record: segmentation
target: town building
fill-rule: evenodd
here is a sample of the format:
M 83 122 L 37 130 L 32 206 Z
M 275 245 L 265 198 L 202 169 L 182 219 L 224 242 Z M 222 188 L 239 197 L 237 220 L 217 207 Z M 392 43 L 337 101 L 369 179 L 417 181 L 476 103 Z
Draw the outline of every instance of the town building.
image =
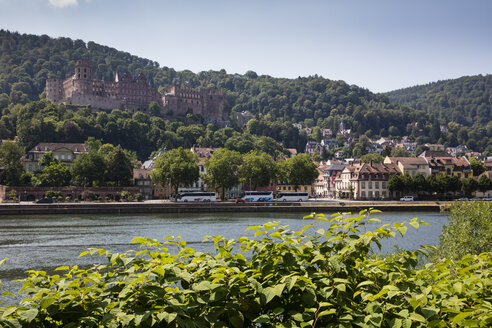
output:
M 26 170 L 32 173 L 37 170 L 42 169 L 38 163 L 41 158 L 44 154 L 48 152 L 52 152 L 54 158 L 65 164 L 70 167 L 75 159 L 81 154 L 89 152 L 86 145 L 82 143 L 39 143 L 34 147 L 26 153 L 26 155 L 22 158 L 22 162 Z
M 405 175 L 405 174 L 412 177 L 418 174 L 422 174 L 425 178 L 426 177 L 431 175 L 431 170 L 425 158 L 421 157 L 385 157 L 383 164 L 393 164 L 397 165 L 401 173 Z
M 116 72 L 114 81 L 95 80 L 91 61 L 83 59 L 76 62 L 74 75 L 66 79 L 55 78 L 46 80 L 46 97 L 56 103 L 62 103 L 70 105 L 89 105 L 94 111 L 118 109 L 134 112 L 139 111 L 147 111 L 151 102 L 156 102 L 167 116 L 174 116 L 190 114 L 199 115 L 207 122 L 222 122 L 227 121 L 227 116 L 224 110 L 224 97 L 221 91 L 209 89 L 193 89 L 188 87 L 172 86 L 161 94 L 151 86 L 146 77 L 141 72 L 135 79 L 128 71 L 121 76 Z
M 387 185 L 390 176 L 401 174 L 398 168 L 395 164 L 373 163 L 357 163 L 346 166 L 339 175 L 335 178 L 335 188 L 337 198 L 345 198 L 359 200 L 369 199 L 370 200 L 385 199 L 392 198 Z
M 312 157 L 315 154 L 321 154 L 323 149 L 320 143 L 313 141 L 308 141 L 306 144 L 305 149 L 305 153 Z
M 453 157 L 449 154 L 443 151 L 437 151 L 427 150 L 418 156 L 425 159 L 427 163 L 430 168 L 431 174 L 435 175 L 439 175 L 444 174 L 450 176 L 456 176 L 460 178 L 473 178 L 473 172 L 470 163 L 466 157 Z
M 136 186 L 138 187 L 139 191 L 142 195 L 144 200 L 148 200 L 153 198 L 153 187 L 154 187 L 150 174 L 151 170 L 149 169 L 144 169 L 140 168 L 142 169 L 133 169 L 133 177 L 135 185 Z
M 335 180 L 338 174 L 342 172 L 346 165 L 344 164 L 333 164 L 326 166 L 323 171 L 324 191 L 324 197 L 334 197 L 335 193 L 336 193 L 335 188 Z
M 219 148 L 198 147 L 192 146 L 190 151 L 198 156 L 198 160 L 199 172 L 200 176 L 198 180 L 191 186 L 186 190 L 202 191 L 207 189 L 207 187 L 203 180 L 201 176 L 207 173 L 205 165 L 206 160 L 210 159 L 213 155 Z

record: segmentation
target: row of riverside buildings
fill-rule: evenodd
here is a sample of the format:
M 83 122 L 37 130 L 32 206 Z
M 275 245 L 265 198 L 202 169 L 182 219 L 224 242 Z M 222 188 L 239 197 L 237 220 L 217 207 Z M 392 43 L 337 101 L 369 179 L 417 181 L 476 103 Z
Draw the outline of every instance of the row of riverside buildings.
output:
M 386 157 L 383 163 L 363 163 L 356 161 L 328 161 L 319 163 L 318 170 L 320 176 L 310 185 L 299 186 L 298 191 L 307 192 L 313 197 L 324 198 L 366 200 L 394 199 L 403 196 L 396 192 L 391 193 L 388 188 L 388 181 L 391 176 L 405 174 L 412 176 L 420 174 L 426 177 L 433 175 L 439 175 L 456 176 L 462 178 L 472 178 L 473 174 L 470 163 L 466 157 L 454 157 L 443 151 L 432 151 L 428 150 L 416 157 Z M 70 166 L 73 161 L 81 154 L 87 152 L 86 144 L 66 143 L 41 143 L 32 148 L 22 159 L 25 169 L 31 172 L 40 169 L 38 162 L 44 153 L 51 151 L 54 157 Z M 133 171 L 134 186 L 128 187 L 130 192 L 140 192 L 145 199 L 165 199 L 171 197 L 173 192 L 170 186 L 155 185 L 150 178 L 150 173 L 154 166 L 155 158 L 143 163 L 141 167 Z M 200 174 L 206 173 L 205 161 L 212 157 L 217 148 L 210 148 L 192 147 L 191 151 L 197 155 L 199 159 L 198 163 Z M 262 190 L 282 191 L 294 191 L 294 185 L 273 182 Z M 248 190 L 249 186 L 239 185 L 226 191 L 226 195 L 230 198 L 238 197 L 243 190 Z M 35 191 L 34 187 L 30 187 L 29 192 L 34 194 L 28 196 L 26 190 L 18 192 L 22 200 L 38 198 L 43 190 Z M 192 185 L 185 189 L 189 190 L 208 190 L 201 178 Z M 484 163 L 487 170 L 484 174 L 491 178 L 492 172 L 492 159 Z M 295 150 L 291 150 L 291 156 L 295 155 Z

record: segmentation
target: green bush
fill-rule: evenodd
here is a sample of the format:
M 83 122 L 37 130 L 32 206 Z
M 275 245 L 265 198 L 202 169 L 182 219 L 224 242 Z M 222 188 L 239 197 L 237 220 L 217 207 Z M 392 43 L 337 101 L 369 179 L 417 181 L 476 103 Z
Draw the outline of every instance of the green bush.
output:
M 358 232 L 370 220 L 364 210 L 358 217 L 348 218 L 338 215 L 328 218 L 314 214 L 306 218 L 327 222 L 327 227 L 318 229 L 311 223 L 299 231 L 291 231 L 275 222 L 248 228 L 255 231 L 253 238 L 226 239 L 219 236 L 205 238 L 214 243 L 215 254 L 196 252 L 179 238 L 165 238 L 164 242 L 139 237 L 132 240 L 145 248 L 120 254 L 100 249 L 90 249 L 80 255 L 97 254 L 107 256 L 109 265 L 96 265 L 86 270 L 76 267 L 59 267 L 60 275 L 48 275 L 43 271 L 30 271 L 21 291 L 27 295 L 20 305 L 0 309 L 0 324 L 6 327 L 283 327 L 430 327 L 467 326 L 484 327 L 492 325 L 491 282 L 492 257 L 490 253 L 464 256 L 459 262 L 445 259 L 417 268 L 418 256 L 427 254 L 426 249 L 404 252 L 380 259 L 368 256 L 372 245 L 380 246 L 380 239 L 394 237 L 397 233 L 404 235 L 409 226 L 416 228 L 424 222 L 415 219 L 407 222 L 388 225 L 363 233 Z
M 458 259 L 467 254 L 479 254 L 483 252 L 492 252 L 492 202 L 476 201 L 468 202 L 458 202 L 451 207 L 450 212 L 449 225 L 444 227 L 440 239 L 440 246 L 438 252 L 439 256 L 454 259 Z

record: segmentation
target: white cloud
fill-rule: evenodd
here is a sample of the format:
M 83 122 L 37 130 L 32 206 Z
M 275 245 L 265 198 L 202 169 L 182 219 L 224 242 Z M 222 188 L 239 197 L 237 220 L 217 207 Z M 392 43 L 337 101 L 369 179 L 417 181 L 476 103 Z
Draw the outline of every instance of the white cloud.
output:
M 49 0 L 50 5 L 53 5 L 51 6 L 62 8 L 70 6 L 77 6 L 78 4 L 78 0 Z

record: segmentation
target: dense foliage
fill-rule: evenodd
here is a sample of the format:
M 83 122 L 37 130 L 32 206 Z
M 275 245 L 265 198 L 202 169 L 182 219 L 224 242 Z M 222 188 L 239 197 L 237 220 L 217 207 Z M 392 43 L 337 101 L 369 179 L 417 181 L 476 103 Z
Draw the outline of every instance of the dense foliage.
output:
M 408 193 L 418 195 L 419 198 L 424 198 L 443 197 L 447 195 L 452 196 L 460 195 L 461 193 L 469 197 L 477 190 L 486 191 L 492 188 L 492 181 L 484 175 L 478 181 L 473 178 L 460 178 L 457 176 L 437 175 L 432 175 L 425 177 L 421 174 L 416 174 L 415 176 L 403 175 L 394 175 L 389 178 L 388 183 L 388 188 L 391 192 L 395 191 L 404 193 Z
M 177 194 L 179 186 L 183 186 L 188 187 L 198 180 L 199 176 L 198 157 L 189 150 L 180 147 L 159 155 L 156 160 L 154 168 L 151 172 L 151 176 L 154 183 L 158 183 L 163 186 L 169 184 L 173 189 L 175 194 Z
M 444 227 L 440 239 L 440 244 L 438 252 L 439 256 L 457 260 L 467 254 L 479 254 L 485 252 L 492 252 L 492 202 L 474 201 L 472 202 L 457 202 L 450 210 L 449 225 Z
M 417 268 L 419 254 L 427 254 L 426 249 L 405 252 L 380 259 L 369 256 L 372 245 L 378 245 L 381 239 L 405 233 L 408 226 L 418 228 L 422 222 L 415 219 L 405 223 L 396 223 L 391 227 L 387 225 L 364 233 L 359 232 L 370 220 L 364 210 L 358 217 L 348 218 L 335 214 L 331 219 L 312 214 L 309 218 L 317 220 L 300 231 L 292 231 L 274 222 L 248 228 L 255 231 L 254 238 L 240 237 L 237 241 L 218 236 L 205 238 L 214 243 L 216 254 L 197 252 L 180 239 L 166 238 L 164 242 L 137 237 L 133 241 L 144 246 L 143 250 L 119 254 L 101 249 L 91 249 L 81 255 L 98 254 L 107 256 L 109 264 L 95 266 L 86 270 L 75 267 L 59 267 L 60 274 L 48 275 L 42 271 L 31 271 L 21 290 L 28 295 L 20 305 L 0 308 L 0 326 L 47 327 L 247 327 L 434 327 L 457 326 L 487 327 L 492 323 L 491 280 L 492 257 L 490 253 L 468 255 L 457 261 L 443 259 Z
M 422 110 L 436 118 L 439 123 L 448 127 L 449 131 L 442 134 L 443 140 L 453 143 L 466 143 L 470 149 L 487 149 L 490 153 L 492 149 L 492 75 L 467 76 L 456 79 L 437 82 L 396 90 L 386 94 L 392 103 L 413 107 L 417 110 Z

